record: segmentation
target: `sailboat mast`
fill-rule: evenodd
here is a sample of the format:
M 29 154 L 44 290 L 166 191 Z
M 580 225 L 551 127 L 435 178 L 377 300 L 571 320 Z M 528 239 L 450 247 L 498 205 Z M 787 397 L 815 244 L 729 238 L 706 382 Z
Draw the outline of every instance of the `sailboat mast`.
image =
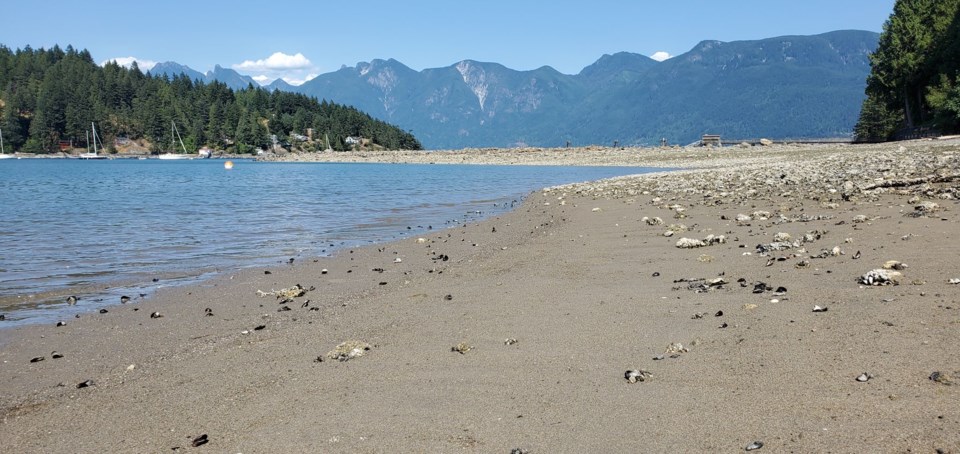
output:
M 5 154 L 4 147 L 3 149 L 3 144 L 2 129 L 0 129 L 0 154 Z
M 176 132 L 176 136 L 180 143 L 182 149 L 185 154 L 187 153 L 187 150 L 185 148 L 184 144 L 183 144 L 181 136 L 180 137 L 179 132 L 176 128 L 174 123 L 174 131 Z
M 97 155 L 97 149 L 96 138 L 97 136 L 94 122 L 91 122 L 92 129 L 93 133 L 93 140 L 94 138 L 93 145 L 93 153 Z

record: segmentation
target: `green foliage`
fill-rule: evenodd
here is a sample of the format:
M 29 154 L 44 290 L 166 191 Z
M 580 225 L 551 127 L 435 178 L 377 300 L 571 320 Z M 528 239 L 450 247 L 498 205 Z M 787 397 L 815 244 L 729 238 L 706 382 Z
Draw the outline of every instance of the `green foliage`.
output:
M 47 152 L 57 150 L 60 141 L 72 141 L 75 146 L 84 147 L 91 122 L 96 122 L 102 138 L 110 150 L 116 137 L 125 137 L 132 140 L 147 139 L 153 151 L 169 150 L 174 142 L 170 127 L 171 121 L 176 124 L 185 145 L 190 149 L 206 146 L 240 152 L 251 152 L 271 145 L 270 135 L 277 135 L 282 141 L 294 133 L 304 135 L 311 127 L 316 138 L 331 136 L 364 136 L 380 146 L 392 149 L 421 149 L 420 143 L 410 134 L 348 106 L 322 101 L 300 94 L 266 90 L 251 86 L 234 92 L 224 83 L 195 81 L 182 74 L 174 77 L 145 75 L 135 66 L 127 70 L 113 62 L 99 67 L 86 50 L 78 51 L 69 46 L 63 51 L 57 45 L 48 50 L 19 49 L 15 52 L 0 44 L 0 128 L 10 149 L 33 152 Z
M 858 141 L 869 142 L 878 142 L 883 141 L 892 136 L 899 126 L 904 115 L 902 110 L 896 111 L 890 111 L 886 103 L 872 97 L 868 97 L 863 103 L 859 119 L 854 129 L 854 134 Z
M 872 70 L 867 82 L 867 97 L 858 126 L 857 139 L 868 140 L 891 139 L 898 128 L 912 128 L 920 126 L 932 126 L 951 132 L 960 130 L 960 123 L 953 108 L 958 95 L 956 89 L 960 68 L 960 0 L 896 0 L 893 13 L 885 24 L 877 50 L 871 56 Z M 896 127 L 890 128 L 888 122 L 892 118 L 896 118 Z M 886 132 L 884 137 L 875 135 Z

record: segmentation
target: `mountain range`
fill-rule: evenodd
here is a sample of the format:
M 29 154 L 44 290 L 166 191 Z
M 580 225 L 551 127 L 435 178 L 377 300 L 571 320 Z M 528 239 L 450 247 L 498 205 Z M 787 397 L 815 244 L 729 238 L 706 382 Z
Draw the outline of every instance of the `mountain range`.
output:
M 878 33 L 848 30 L 809 36 L 787 36 L 751 41 L 702 41 L 687 53 L 659 62 L 638 54 L 623 52 L 604 56 L 575 75 L 563 74 L 548 66 L 528 71 L 513 70 L 500 64 L 465 60 L 449 66 L 416 71 L 393 59 L 364 62 L 316 77 L 297 87 L 278 80 L 264 88 L 297 92 L 351 106 L 412 132 L 428 148 L 547 146 L 602 144 L 641 145 L 658 144 L 662 137 L 671 143 L 687 144 L 696 141 L 703 133 L 719 134 L 728 139 L 849 137 L 857 120 L 870 67 L 869 54 L 877 48 Z M 206 75 L 169 61 L 152 68 L 151 74 L 182 72 L 197 80 L 219 80 L 232 87 L 246 87 L 254 79 L 218 66 Z

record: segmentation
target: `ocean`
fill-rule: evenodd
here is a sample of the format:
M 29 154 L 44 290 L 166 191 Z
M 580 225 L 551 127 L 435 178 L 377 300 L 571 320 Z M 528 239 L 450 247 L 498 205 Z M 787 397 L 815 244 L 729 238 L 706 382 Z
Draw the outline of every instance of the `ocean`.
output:
M 664 169 L 615 167 L 288 163 L 262 163 L 239 159 L 232 170 L 225 169 L 223 160 L 164 161 L 127 159 L 96 161 L 57 159 L 0 160 L 0 314 L 6 316 L 0 327 L 46 320 L 96 308 L 98 304 L 67 306 L 63 299 L 71 294 L 104 306 L 122 294 L 148 294 L 159 286 L 195 282 L 220 271 L 327 255 L 340 248 L 393 240 L 496 215 L 518 204 L 526 194 L 543 187 Z

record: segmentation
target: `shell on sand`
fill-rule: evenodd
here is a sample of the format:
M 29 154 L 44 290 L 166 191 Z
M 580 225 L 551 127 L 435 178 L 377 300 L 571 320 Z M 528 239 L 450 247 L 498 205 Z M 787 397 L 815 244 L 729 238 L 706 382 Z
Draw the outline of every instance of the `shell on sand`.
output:
M 631 384 L 638 382 L 644 382 L 653 375 L 651 372 L 645 370 L 639 369 L 635 369 L 631 370 L 627 370 L 624 374 L 624 378 Z
M 264 292 L 260 290 L 256 292 L 258 296 L 263 297 L 270 295 L 275 295 L 278 299 L 283 298 L 293 298 L 302 296 L 306 294 L 307 290 L 299 284 L 294 284 L 296 285 L 278 290 L 272 290 L 269 292 Z
M 908 266 L 901 262 L 894 260 L 889 260 L 883 264 L 882 268 L 888 270 L 902 270 L 907 268 Z
M 451 346 L 451 351 L 463 354 L 473 349 L 473 347 L 465 342 L 461 342 L 456 345 L 452 347 Z

